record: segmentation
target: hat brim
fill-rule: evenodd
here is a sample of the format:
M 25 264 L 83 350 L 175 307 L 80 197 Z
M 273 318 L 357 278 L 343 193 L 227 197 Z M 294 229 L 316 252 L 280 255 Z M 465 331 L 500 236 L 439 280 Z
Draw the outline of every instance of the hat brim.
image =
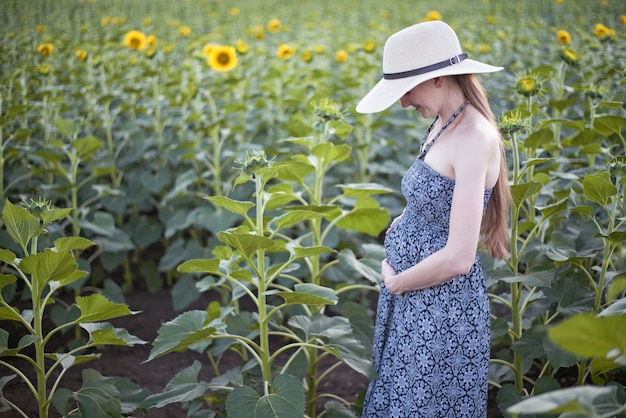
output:
M 428 80 L 441 76 L 488 73 L 495 72 L 503 70 L 503 67 L 494 66 L 470 59 L 466 59 L 458 64 L 427 73 L 405 78 L 395 79 L 381 79 L 361 100 L 356 107 L 356 111 L 363 114 L 380 112 L 388 108 L 410 90 L 416 86 Z

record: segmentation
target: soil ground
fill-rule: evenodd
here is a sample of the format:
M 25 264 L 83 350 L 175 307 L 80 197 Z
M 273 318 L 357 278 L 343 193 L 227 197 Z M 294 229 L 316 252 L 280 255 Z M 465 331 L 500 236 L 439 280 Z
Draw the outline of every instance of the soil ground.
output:
M 170 293 L 166 291 L 151 293 L 144 291 L 136 291 L 126 295 L 126 303 L 132 311 L 142 311 L 138 314 L 115 320 L 114 325 L 125 328 L 128 332 L 149 343 L 130 347 L 106 346 L 101 349 L 101 358 L 83 365 L 72 367 L 63 378 L 61 386 L 75 391 L 82 386 L 81 371 L 86 368 L 94 369 L 104 376 L 117 376 L 127 378 L 139 386 L 155 393 L 161 392 L 170 379 L 178 372 L 189 366 L 197 359 L 203 364 L 199 380 L 210 381 L 213 376 L 207 357 L 192 350 L 169 354 L 146 363 L 152 347 L 150 343 L 156 338 L 159 327 L 164 323 L 175 318 L 179 313 L 174 310 Z M 323 381 L 321 391 L 332 393 L 354 402 L 360 394 L 367 387 L 368 379 L 344 365 L 335 370 Z M 29 417 L 37 418 L 37 408 L 35 400 L 24 384 L 18 382 L 16 377 L 4 389 L 5 397 L 26 410 Z M 136 417 L 165 418 L 183 418 L 187 414 L 177 403 L 158 409 L 151 409 L 147 415 L 136 415 Z M 186 309 L 205 309 L 211 299 L 211 295 L 205 295 Z M 235 365 L 238 359 L 234 358 L 222 361 L 225 370 Z M 489 418 L 497 418 L 501 416 L 497 409 L 490 404 Z M 0 416 L 9 418 L 20 417 L 14 411 L 0 414 Z M 56 410 L 51 406 L 50 417 L 58 417 Z M 5 368 L 0 368 L 0 377 L 9 374 Z

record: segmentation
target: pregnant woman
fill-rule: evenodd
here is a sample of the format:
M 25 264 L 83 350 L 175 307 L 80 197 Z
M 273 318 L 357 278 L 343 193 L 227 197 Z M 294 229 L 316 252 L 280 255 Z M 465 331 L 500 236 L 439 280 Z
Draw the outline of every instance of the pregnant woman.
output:
M 508 252 L 508 213 L 510 195 L 503 143 L 485 93 L 475 74 L 495 72 L 503 69 L 470 59 L 462 51 L 454 30 L 443 21 L 419 23 L 397 32 L 387 40 L 383 54 L 383 77 L 358 104 L 356 110 L 362 114 L 383 111 L 399 100 L 404 108 L 416 109 L 424 118 L 435 118 L 423 138 L 420 153 L 402 179 L 401 188 L 406 204 L 403 213 L 391 223 L 385 240 L 386 256 L 381 268 L 382 279 L 376 317 L 373 363 L 379 376 L 368 387 L 362 417 L 396 418 L 486 417 L 490 336 L 490 315 L 487 291 L 477 251 L 480 245 L 493 257 L 504 258 Z

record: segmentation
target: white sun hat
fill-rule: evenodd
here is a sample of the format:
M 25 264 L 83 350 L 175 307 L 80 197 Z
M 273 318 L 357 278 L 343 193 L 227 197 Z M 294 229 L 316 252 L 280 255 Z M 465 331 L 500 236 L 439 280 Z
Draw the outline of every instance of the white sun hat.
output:
M 431 79 L 441 76 L 497 72 L 504 68 L 494 66 L 470 59 L 467 54 L 463 53 L 455 32 L 449 25 L 441 21 L 430 21 L 413 25 L 398 32 L 389 37 L 384 47 L 383 56 L 383 77 L 363 98 L 356 107 L 356 111 L 360 113 L 373 113 L 383 111 L 389 107 L 415 86 Z

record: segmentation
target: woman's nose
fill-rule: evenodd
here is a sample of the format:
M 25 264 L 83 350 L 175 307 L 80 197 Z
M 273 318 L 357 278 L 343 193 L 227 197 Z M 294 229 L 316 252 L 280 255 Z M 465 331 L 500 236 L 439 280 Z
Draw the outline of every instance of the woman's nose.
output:
M 402 107 L 405 108 L 410 105 L 409 101 L 406 95 L 404 96 L 402 96 L 400 100 L 401 104 Z

